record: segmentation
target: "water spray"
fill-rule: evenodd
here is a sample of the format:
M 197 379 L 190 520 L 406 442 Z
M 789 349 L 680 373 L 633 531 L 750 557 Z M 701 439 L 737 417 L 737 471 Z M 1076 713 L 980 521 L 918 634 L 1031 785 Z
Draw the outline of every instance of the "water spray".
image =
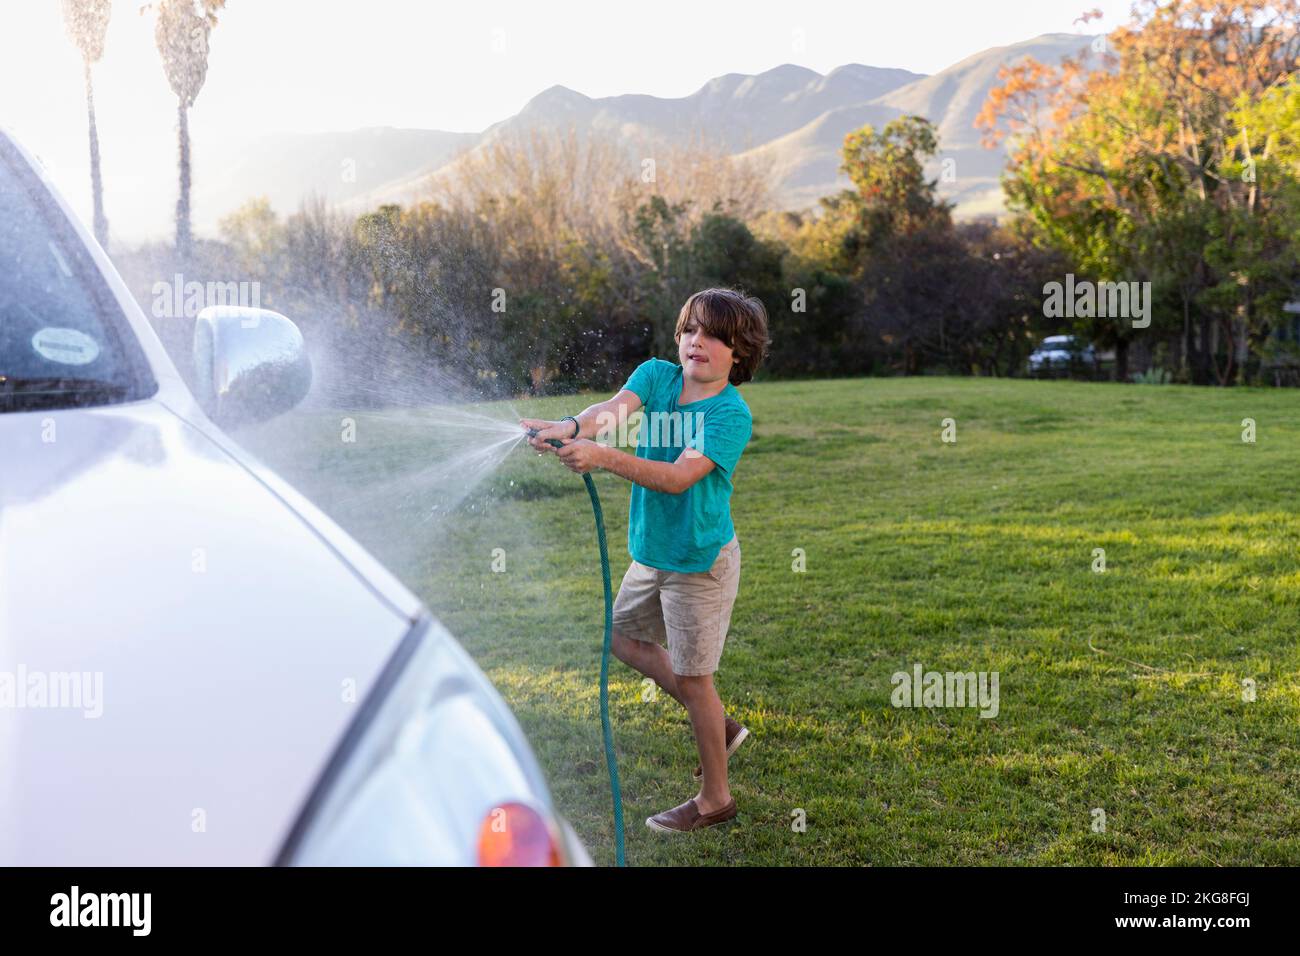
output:
M 624 867 L 624 831 L 621 792 L 616 759 L 614 751 L 608 705 L 608 674 L 612 635 L 612 597 L 610 569 L 602 510 L 593 479 L 589 473 L 582 475 L 592 503 L 601 562 L 604 596 L 604 636 L 599 688 L 600 706 L 604 745 L 614 811 L 616 847 L 616 865 Z M 548 443 L 557 448 L 563 447 L 563 441 L 549 438 Z M 538 429 L 529 429 L 526 434 L 531 438 L 537 437 Z

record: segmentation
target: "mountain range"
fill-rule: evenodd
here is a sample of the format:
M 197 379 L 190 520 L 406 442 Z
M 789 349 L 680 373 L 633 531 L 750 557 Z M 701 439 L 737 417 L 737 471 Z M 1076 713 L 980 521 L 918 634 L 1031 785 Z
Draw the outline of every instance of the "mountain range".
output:
M 985 148 L 974 122 L 1001 68 L 1030 55 L 1051 65 L 1091 47 L 1094 36 L 1057 33 L 979 52 L 933 75 L 850 63 L 824 74 L 788 63 L 754 75 L 728 74 L 714 78 L 688 97 L 666 98 L 635 93 L 594 99 L 562 86 L 553 86 L 531 98 L 519 112 L 475 134 L 414 129 L 370 128 L 346 132 L 274 135 L 256 144 L 226 175 L 197 184 L 196 206 L 216 219 L 252 196 L 266 196 L 278 213 L 291 212 L 309 194 L 355 212 L 386 202 L 409 202 L 426 190 L 430 177 L 447 174 L 459 157 L 499 138 L 536 129 L 599 131 L 630 142 L 681 142 L 702 136 L 734 156 L 761 159 L 774 173 L 774 199 L 780 208 L 793 210 L 814 207 L 818 198 L 849 185 L 838 169 L 843 136 L 867 123 L 878 127 L 904 113 L 924 116 L 938 127 L 940 151 L 928 172 L 940 179 L 940 194 L 955 203 L 958 218 L 996 214 L 1003 208 L 999 177 L 1005 162 L 1005 150 Z

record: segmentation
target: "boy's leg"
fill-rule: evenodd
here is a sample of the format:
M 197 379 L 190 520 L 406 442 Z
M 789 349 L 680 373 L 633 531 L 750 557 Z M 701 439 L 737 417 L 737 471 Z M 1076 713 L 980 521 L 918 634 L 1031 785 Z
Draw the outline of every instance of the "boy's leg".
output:
M 680 698 L 690 715 L 700 762 L 701 789 L 693 799 L 647 819 L 647 825 L 653 829 L 683 832 L 724 823 L 737 815 L 736 804 L 729 790 L 727 774 L 726 723 L 722 704 L 714 685 L 713 675 L 718 668 L 738 587 L 740 559 L 738 543 L 735 538 L 719 552 L 712 568 L 704 572 L 666 574 L 660 593 L 670 661 Z
M 651 678 L 677 701 L 686 706 L 678 686 L 677 675 L 673 674 L 669 654 L 663 646 L 652 641 L 634 639 L 616 630 L 612 633 L 611 648 L 616 657 L 642 674 Z
M 738 542 L 734 539 L 720 551 L 710 571 L 670 575 L 661 594 L 669 643 L 669 655 L 680 696 L 691 717 L 702 772 L 700 792 L 694 800 L 701 813 L 706 814 L 723 809 L 731 800 L 728 784 L 724 710 L 713 681 L 722 653 L 739 582 L 740 558 Z
M 725 807 L 731 800 L 727 776 L 727 760 L 725 740 L 725 724 L 722 704 L 714 686 L 712 674 L 694 676 L 676 675 L 678 688 L 691 719 L 703 774 L 700 792 L 695 798 L 696 804 L 702 814 L 712 813 Z
M 625 574 L 613 606 L 613 629 L 611 637 L 611 650 L 616 658 L 653 680 L 676 700 L 683 704 L 667 650 L 662 645 L 667 639 L 660 594 L 661 585 L 666 573 L 633 560 Z

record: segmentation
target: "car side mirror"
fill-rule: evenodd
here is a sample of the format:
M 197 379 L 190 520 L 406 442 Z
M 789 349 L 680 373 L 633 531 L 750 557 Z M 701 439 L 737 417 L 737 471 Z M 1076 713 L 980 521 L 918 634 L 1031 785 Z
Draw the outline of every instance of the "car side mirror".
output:
M 223 427 L 265 421 L 294 407 L 306 396 L 312 381 L 312 368 L 300 329 L 287 317 L 266 309 L 237 306 L 213 306 L 202 309 L 196 319 L 193 347 L 197 400 L 211 419 Z

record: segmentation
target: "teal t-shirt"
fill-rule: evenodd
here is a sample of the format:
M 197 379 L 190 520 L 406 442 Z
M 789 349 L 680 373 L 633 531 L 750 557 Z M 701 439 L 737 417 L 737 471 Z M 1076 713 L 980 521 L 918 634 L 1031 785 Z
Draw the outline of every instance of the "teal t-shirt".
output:
M 675 461 L 689 445 L 714 462 L 716 467 L 687 490 L 675 496 L 632 484 L 628 539 L 629 552 L 636 561 L 661 570 L 692 573 L 710 570 L 721 549 L 735 535 L 730 509 L 734 470 L 752 433 L 752 416 L 738 389 L 729 382 L 717 396 L 680 405 L 679 401 L 684 376 L 681 365 L 653 357 L 636 368 L 624 387 L 636 393 L 644 404 L 636 456 L 653 461 Z

